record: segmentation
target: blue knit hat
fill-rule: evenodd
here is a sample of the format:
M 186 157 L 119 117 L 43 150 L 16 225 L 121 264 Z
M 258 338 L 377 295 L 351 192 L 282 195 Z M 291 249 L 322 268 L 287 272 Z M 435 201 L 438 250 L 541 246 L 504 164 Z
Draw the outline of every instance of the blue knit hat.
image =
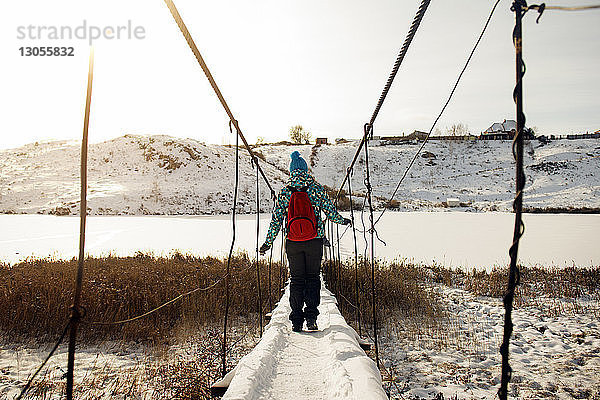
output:
M 299 152 L 298 151 L 294 151 L 291 155 L 291 160 L 289 170 L 290 168 L 290 172 L 297 169 L 307 171 L 307 165 L 305 160 L 301 157 Z

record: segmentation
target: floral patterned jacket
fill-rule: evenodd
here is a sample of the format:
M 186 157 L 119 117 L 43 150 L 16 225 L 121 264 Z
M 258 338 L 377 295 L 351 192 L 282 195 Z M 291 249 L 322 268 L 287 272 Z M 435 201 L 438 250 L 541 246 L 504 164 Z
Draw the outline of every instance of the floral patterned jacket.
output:
M 317 222 L 317 238 L 323 238 L 325 235 L 324 223 L 321 217 L 321 210 L 332 221 L 339 224 L 343 223 L 344 219 L 338 212 L 322 186 L 306 171 L 299 169 L 292 171 L 287 184 L 283 187 L 279 193 L 266 239 L 265 244 L 270 247 L 275 239 L 287 214 L 287 209 L 289 204 L 291 193 L 289 186 L 299 187 L 307 187 L 307 193 L 314 209 Z

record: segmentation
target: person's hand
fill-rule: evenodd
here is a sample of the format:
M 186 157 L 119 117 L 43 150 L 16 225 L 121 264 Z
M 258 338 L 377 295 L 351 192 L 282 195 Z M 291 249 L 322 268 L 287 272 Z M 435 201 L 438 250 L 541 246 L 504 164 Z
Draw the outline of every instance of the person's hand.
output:
M 269 250 L 271 246 L 265 243 L 260 247 L 259 251 L 260 255 L 264 255 L 267 251 L 268 250 Z
M 344 218 L 343 225 L 350 225 L 350 226 L 352 225 L 352 221 L 350 219 L 346 218 Z

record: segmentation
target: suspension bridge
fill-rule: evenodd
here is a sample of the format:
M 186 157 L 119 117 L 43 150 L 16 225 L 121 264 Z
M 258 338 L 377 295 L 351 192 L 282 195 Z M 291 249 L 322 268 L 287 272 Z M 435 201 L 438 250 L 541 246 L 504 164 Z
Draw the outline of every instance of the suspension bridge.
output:
M 373 136 L 375 122 L 388 93 L 431 1 L 422 0 L 371 117 L 363 127 L 363 135 L 337 192 L 336 202 L 344 189 L 350 198 L 351 218 L 354 223 L 351 178 L 359 155 L 363 152 L 365 173 L 363 207 L 368 212 L 369 226 L 362 232 L 365 242 L 369 241 L 371 274 L 372 318 L 372 343 L 364 340 L 345 320 L 338 309 L 335 295 L 322 283 L 318 323 L 321 329 L 316 332 L 292 333 L 289 319 L 289 286 L 284 288 L 282 297 L 268 316 L 270 320 L 263 330 L 263 314 L 259 311 L 259 322 L 262 338 L 252 351 L 241 359 L 232 371 L 227 369 L 230 346 L 228 342 L 231 266 L 232 255 L 236 237 L 236 213 L 239 176 L 239 149 L 243 146 L 248 152 L 256 171 L 257 221 L 260 213 L 259 186 L 261 178 L 275 201 L 275 191 L 261 167 L 260 160 L 252 150 L 176 7 L 172 0 L 164 1 L 228 116 L 230 131 L 236 133 L 235 181 L 232 211 L 232 235 L 226 271 L 209 286 L 196 288 L 176 296 L 169 301 L 140 315 L 118 321 L 96 322 L 86 321 L 81 298 L 85 242 L 87 179 L 87 146 L 93 75 L 93 50 L 90 56 L 81 159 L 81 211 L 79 260 L 71 316 L 61 336 L 47 358 L 24 386 L 18 399 L 24 398 L 36 377 L 64 339 L 69 336 L 69 352 L 66 379 L 66 398 L 73 399 L 73 393 L 77 330 L 80 324 L 120 325 L 141 319 L 199 291 L 212 291 L 218 286 L 224 286 L 225 304 L 221 347 L 222 379 L 212 385 L 213 394 L 228 399 L 281 399 L 286 398 L 335 399 L 382 399 L 388 397 L 383 389 L 380 368 L 385 369 L 380 360 L 377 313 L 377 296 L 375 272 L 375 248 L 378 237 L 376 226 L 386 209 L 376 218 L 373 204 L 369 162 L 369 141 Z M 522 18 L 530 10 L 538 11 L 540 17 L 545 10 L 576 11 L 600 8 L 600 5 L 576 7 L 529 5 L 523 0 L 514 0 L 511 9 L 515 15 L 513 36 L 516 58 L 516 84 L 514 92 L 517 120 L 517 131 L 512 144 L 516 167 L 516 187 L 513 207 L 515 215 L 513 242 L 509 250 L 510 257 L 509 276 L 504 302 L 505 310 L 503 342 L 500 351 L 502 358 L 499 398 L 506 399 L 512 370 L 509 364 L 509 345 L 513 327 L 511 316 L 514 293 L 519 281 L 517 258 L 519 242 L 524 230 L 521 214 L 525 177 L 523 169 L 523 133 L 525 122 L 522 100 L 522 82 L 525 71 L 522 55 Z M 390 198 L 394 197 L 452 98 L 477 48 L 500 1 L 496 0 L 484 25 L 444 105 L 398 183 Z M 330 224 L 326 234 L 335 245 L 328 249 L 328 257 L 339 266 L 339 231 Z M 257 222 L 256 253 L 257 297 L 260 311 L 264 309 L 260 284 L 258 223 Z M 354 267 L 358 266 L 357 235 L 353 222 L 352 229 L 355 246 Z M 374 360 L 364 352 L 372 347 Z M 357 313 L 359 332 L 361 331 L 360 313 Z M 350 299 L 344 299 L 353 307 L 358 308 Z M 281 261 L 286 262 L 282 251 Z M 274 258 L 271 251 L 269 262 Z

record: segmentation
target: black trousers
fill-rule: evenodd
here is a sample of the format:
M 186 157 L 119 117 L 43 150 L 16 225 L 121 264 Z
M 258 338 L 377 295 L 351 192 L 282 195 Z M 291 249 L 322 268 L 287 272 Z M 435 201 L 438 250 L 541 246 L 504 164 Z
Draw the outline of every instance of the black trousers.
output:
M 289 263 L 290 277 L 290 305 L 292 310 L 289 318 L 293 324 L 299 324 L 303 323 L 305 319 L 316 319 L 319 312 L 317 308 L 320 303 L 320 269 L 323 252 L 323 242 L 322 238 L 316 238 L 308 241 L 294 241 L 286 240 L 286 252 Z M 306 306 L 303 311 L 304 303 Z

